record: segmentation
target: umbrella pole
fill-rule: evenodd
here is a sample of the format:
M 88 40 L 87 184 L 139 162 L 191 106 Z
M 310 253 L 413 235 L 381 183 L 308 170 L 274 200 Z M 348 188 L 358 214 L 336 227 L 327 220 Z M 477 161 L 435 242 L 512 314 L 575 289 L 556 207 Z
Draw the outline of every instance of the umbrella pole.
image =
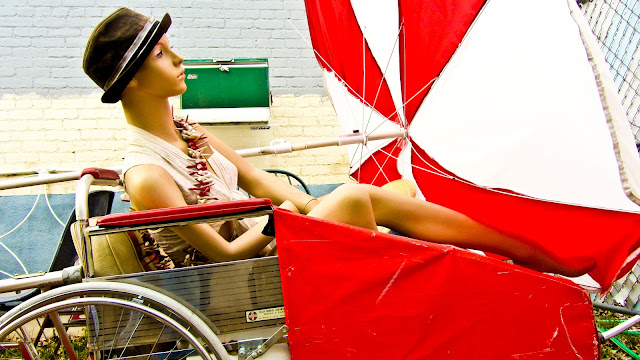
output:
M 360 133 L 356 133 L 341 135 L 336 138 L 292 144 L 282 139 L 273 140 L 269 146 L 248 149 L 238 150 L 237 153 L 244 157 L 250 157 L 274 154 L 291 153 L 289 152 L 332 146 L 339 146 L 353 144 L 365 144 L 369 141 L 398 138 L 406 138 L 406 130 L 398 130 L 396 131 L 382 132 L 374 134 Z

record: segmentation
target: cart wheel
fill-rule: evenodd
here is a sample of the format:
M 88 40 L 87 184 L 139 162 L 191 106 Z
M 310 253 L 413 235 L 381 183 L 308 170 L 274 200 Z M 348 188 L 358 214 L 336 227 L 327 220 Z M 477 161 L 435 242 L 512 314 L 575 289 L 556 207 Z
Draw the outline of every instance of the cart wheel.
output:
M 186 357 L 200 359 L 230 359 L 208 322 L 198 315 L 197 311 L 179 301 L 147 287 L 125 283 L 102 281 L 96 281 L 65 286 L 45 292 L 19 305 L 0 318 L 0 358 L 17 357 L 36 359 L 43 357 L 79 359 L 102 359 L 131 357 L 181 359 Z

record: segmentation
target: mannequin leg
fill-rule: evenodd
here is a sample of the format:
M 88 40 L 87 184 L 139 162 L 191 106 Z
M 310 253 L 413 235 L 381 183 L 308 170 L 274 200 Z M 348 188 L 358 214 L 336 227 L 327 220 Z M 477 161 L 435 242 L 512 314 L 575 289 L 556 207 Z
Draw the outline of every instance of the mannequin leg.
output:
M 449 244 L 465 248 L 470 248 L 494 253 L 509 257 L 517 264 L 539 271 L 556 273 L 568 276 L 579 276 L 591 270 L 595 266 L 594 259 L 582 257 L 559 258 L 539 245 L 520 239 L 515 239 L 494 230 L 460 213 L 444 207 L 395 192 L 385 190 L 375 186 L 360 184 L 347 184 L 340 187 L 326 197 L 309 215 L 325 219 L 375 230 L 377 225 L 388 227 L 412 238 L 443 244 Z

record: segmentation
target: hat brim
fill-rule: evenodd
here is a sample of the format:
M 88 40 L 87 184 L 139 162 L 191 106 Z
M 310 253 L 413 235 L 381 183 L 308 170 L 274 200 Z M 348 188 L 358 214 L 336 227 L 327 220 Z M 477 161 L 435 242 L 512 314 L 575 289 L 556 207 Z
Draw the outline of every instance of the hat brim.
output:
M 167 12 L 164 16 L 155 29 L 149 33 L 150 40 L 142 42 L 140 48 L 135 51 L 129 63 L 126 64 L 122 73 L 104 93 L 100 100 L 104 103 L 115 103 L 119 101 L 124 90 L 129 83 L 133 78 L 159 40 L 167 31 L 171 24 L 171 18 Z

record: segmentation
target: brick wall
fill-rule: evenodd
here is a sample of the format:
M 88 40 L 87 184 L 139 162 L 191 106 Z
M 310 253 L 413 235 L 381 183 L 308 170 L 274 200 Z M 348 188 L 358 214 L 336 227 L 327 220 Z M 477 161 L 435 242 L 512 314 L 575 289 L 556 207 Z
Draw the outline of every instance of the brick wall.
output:
M 87 39 L 97 23 L 117 8 L 107 2 L 88 0 L 5 0 L 0 6 L 0 114 L 0 173 L 36 168 L 75 169 L 91 166 L 119 166 L 125 146 L 124 121 L 120 105 L 106 105 L 99 102 L 100 90 L 82 71 L 82 57 Z M 162 1 L 131 0 L 118 3 L 145 14 L 160 17 L 169 12 L 174 20 L 168 34 L 175 50 L 188 59 L 201 58 L 224 59 L 239 57 L 265 57 L 269 59 L 270 86 L 274 96 L 269 129 L 252 130 L 247 125 L 215 126 L 210 129 L 235 149 L 265 146 L 273 139 L 284 138 L 293 143 L 341 134 L 332 107 L 324 92 L 320 71 L 310 46 L 303 0 Z M 310 185 L 347 182 L 348 163 L 346 148 L 333 148 L 250 159 L 261 168 L 281 168 L 300 174 Z M 50 185 L 51 192 L 72 192 L 73 184 Z M 4 191 L 2 195 L 37 192 L 38 188 Z M 0 175 L 0 181 L 12 178 Z

